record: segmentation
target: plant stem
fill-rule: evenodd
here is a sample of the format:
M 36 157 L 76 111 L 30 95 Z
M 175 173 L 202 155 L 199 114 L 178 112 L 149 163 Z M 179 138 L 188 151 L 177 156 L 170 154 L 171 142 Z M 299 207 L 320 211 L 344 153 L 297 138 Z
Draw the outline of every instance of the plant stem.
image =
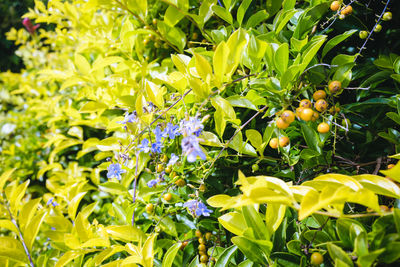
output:
M 11 212 L 8 204 L 6 202 L 5 205 L 9 214 L 11 222 L 13 223 L 16 228 L 17 228 L 19 237 L 22 244 L 24 248 L 25 252 L 28 257 L 30 264 L 31 267 L 34 267 L 34 264 L 31 255 L 27 246 L 25 242 L 21 231 L 18 225 L 18 224 L 14 218 Z

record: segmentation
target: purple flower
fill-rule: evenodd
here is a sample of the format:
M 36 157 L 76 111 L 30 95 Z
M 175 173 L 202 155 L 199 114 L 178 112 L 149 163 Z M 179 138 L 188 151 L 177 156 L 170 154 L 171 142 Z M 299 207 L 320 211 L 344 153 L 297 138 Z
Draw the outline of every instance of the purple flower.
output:
M 204 216 L 210 216 L 210 213 L 212 213 L 212 210 L 207 209 L 206 205 L 200 201 L 194 200 L 189 200 L 188 202 L 184 203 L 183 207 L 186 207 L 193 216 L 198 217 L 203 215 Z
M 179 156 L 178 156 L 173 153 L 172 152 L 171 157 L 167 165 L 168 166 L 170 166 L 176 164 L 176 163 L 179 159 Z
M 116 163 L 114 164 L 109 165 L 108 169 L 107 178 L 115 178 L 119 180 L 121 179 L 121 174 L 126 172 L 126 170 L 122 169 L 121 168 L 120 164 Z
M 59 204 L 55 201 L 53 197 L 48 200 L 46 205 L 52 205 L 54 207 L 58 206 Z
M 157 182 L 158 184 L 158 179 L 154 179 L 150 180 L 148 183 L 147 181 L 147 186 L 151 188 L 156 186 Z
M 186 120 L 181 122 L 181 130 L 184 135 L 188 136 L 194 134 L 198 137 L 201 133 L 204 128 L 204 127 L 200 120 L 196 117 L 190 117 L 190 118 L 187 122 Z
M 163 132 L 163 136 L 165 137 L 169 136 L 170 139 L 175 139 L 175 137 L 180 135 L 179 128 L 179 126 L 177 125 L 173 125 L 172 123 L 168 123 L 166 128 L 165 128 Z
M 120 123 L 125 124 L 129 122 L 129 123 L 133 123 L 137 122 L 137 117 L 135 113 L 136 112 L 134 112 L 130 114 L 129 113 L 128 111 L 125 115 L 124 120 L 122 121 L 117 122 Z
M 40 24 L 34 25 L 32 23 L 30 19 L 28 18 L 24 18 L 22 22 L 22 23 L 29 33 L 32 35 L 35 33 L 36 29 L 40 27 Z
M 139 151 L 143 151 L 144 153 L 148 153 L 150 150 L 149 142 L 148 139 L 144 138 L 141 143 L 142 144 L 138 145 Z
M 163 134 L 159 126 L 158 126 L 154 129 L 153 133 L 154 131 L 156 142 L 161 142 L 163 135 Z
M 183 153 L 187 156 L 188 163 L 189 162 L 195 162 L 198 155 L 202 160 L 206 160 L 206 156 L 204 153 L 201 149 L 199 145 L 197 137 L 193 135 L 191 135 L 182 139 L 182 140 L 181 144 Z
M 151 148 L 151 152 L 154 153 L 160 153 L 163 151 L 161 150 L 162 148 L 163 147 L 161 142 L 157 141 L 157 142 L 152 143 Z

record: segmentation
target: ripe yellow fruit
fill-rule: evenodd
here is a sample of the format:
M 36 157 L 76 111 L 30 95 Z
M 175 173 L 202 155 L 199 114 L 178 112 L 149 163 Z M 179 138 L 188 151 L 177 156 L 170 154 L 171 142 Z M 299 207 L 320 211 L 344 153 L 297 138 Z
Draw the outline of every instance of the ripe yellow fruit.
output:
M 348 6 L 341 11 L 341 15 L 346 15 L 344 16 L 349 15 L 353 12 L 352 6 L 350 5 Z
M 281 117 L 284 122 L 288 124 L 292 123 L 295 119 L 295 116 L 293 112 L 289 110 L 287 110 L 283 111 L 283 112 L 280 117 Z
M 325 99 L 327 95 L 325 91 L 323 90 L 316 90 L 318 91 L 314 92 L 313 97 L 314 100 L 316 101 L 320 99 Z
M 198 247 L 198 250 L 201 251 L 206 251 L 206 246 L 204 244 L 200 244 Z
M 304 108 L 303 107 L 300 107 L 296 108 L 296 116 L 299 120 L 300 119 L 300 115 Z
M 390 169 L 394 167 L 396 165 L 394 164 L 389 164 L 387 167 L 387 169 Z
M 195 31 L 192 35 L 192 40 L 197 40 L 198 36 L 198 35 Z
M 391 20 L 392 18 L 392 13 L 390 12 L 385 12 L 382 18 L 382 20 L 387 21 Z
M 374 32 L 380 32 L 382 30 L 382 26 L 379 24 L 377 25 L 376 26 L 374 30 Z
M 290 143 L 290 139 L 286 136 L 283 136 L 279 138 L 279 145 L 280 147 L 284 147 L 288 145 Z
M 320 133 L 328 133 L 330 129 L 330 127 L 328 123 L 323 122 L 319 124 L 317 128 L 317 131 Z
M 324 99 L 320 99 L 316 101 L 314 105 L 315 109 L 320 112 L 324 112 L 328 107 L 328 104 L 326 100 Z
M 201 192 L 205 192 L 207 189 L 206 185 L 205 184 L 201 184 L 199 187 L 199 191 Z
M 155 17 L 152 21 L 153 25 L 156 25 L 157 23 L 157 19 Z
M 301 113 L 300 116 L 301 119 L 305 121 L 310 121 L 312 118 L 314 111 L 310 108 L 304 108 Z
M 206 255 L 202 255 L 200 258 L 200 262 L 203 263 L 207 263 L 208 259 L 208 256 Z
M 150 214 L 151 213 L 152 213 L 154 209 L 154 205 L 152 203 L 148 203 L 145 208 L 146 212 Z
M 157 170 L 156 168 L 157 172 L 161 172 L 165 169 L 164 168 L 160 163 L 158 166 L 157 164 Z
M 201 231 L 197 229 L 195 232 L 195 236 L 199 238 L 203 236 L 202 235 Z
M 207 232 L 205 235 L 205 239 L 209 241 L 210 239 L 211 241 L 212 233 L 211 232 Z
M 164 154 L 161 156 L 161 161 L 165 163 L 168 162 L 168 156 Z
M 329 90 L 332 94 L 339 92 L 341 89 L 341 82 L 339 81 L 331 81 L 328 86 Z
M 323 255 L 318 252 L 314 252 L 311 256 L 311 264 L 314 265 L 318 266 L 319 265 L 323 263 Z
M 330 9 L 333 11 L 337 11 L 340 7 L 340 2 L 338 1 L 333 1 L 330 6 Z
M 274 149 L 277 149 L 278 145 L 278 139 L 276 138 L 272 138 L 269 143 L 270 147 Z
M 186 183 L 184 179 L 177 179 L 179 180 L 175 181 L 175 184 L 180 187 L 182 187 L 186 185 Z
M 307 108 L 311 108 L 312 106 L 312 102 L 311 104 L 310 100 L 306 99 L 305 99 L 301 100 L 301 101 L 299 105 L 299 107 Z
M 315 122 L 319 117 L 319 113 L 317 112 L 315 110 L 311 119 L 311 121 Z
M 282 118 L 279 117 L 276 121 L 276 126 L 280 129 L 285 129 L 289 127 L 289 124 L 285 122 Z
M 170 166 L 168 166 L 165 170 L 166 175 L 167 174 L 171 173 L 172 170 Z
M 199 237 L 198 240 L 199 243 L 201 244 L 205 244 L 204 238 L 203 237 Z
M 163 199 L 168 202 L 172 200 L 172 194 L 171 193 L 167 193 L 163 195 Z

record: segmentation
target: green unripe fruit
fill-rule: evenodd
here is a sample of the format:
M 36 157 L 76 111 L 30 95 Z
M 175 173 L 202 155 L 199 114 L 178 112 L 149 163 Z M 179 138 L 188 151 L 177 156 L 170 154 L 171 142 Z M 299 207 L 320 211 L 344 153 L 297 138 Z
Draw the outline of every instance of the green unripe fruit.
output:
M 255 172 L 259 170 L 259 165 L 257 164 L 253 164 L 252 167 L 252 171 Z
M 380 32 L 382 30 L 382 26 L 379 24 L 377 25 L 376 26 L 374 30 L 374 32 Z
M 360 39 L 366 39 L 368 36 L 368 32 L 366 31 L 360 31 L 359 34 Z
M 382 18 L 382 20 L 387 21 L 391 20 L 392 18 L 392 13 L 390 12 L 385 12 Z

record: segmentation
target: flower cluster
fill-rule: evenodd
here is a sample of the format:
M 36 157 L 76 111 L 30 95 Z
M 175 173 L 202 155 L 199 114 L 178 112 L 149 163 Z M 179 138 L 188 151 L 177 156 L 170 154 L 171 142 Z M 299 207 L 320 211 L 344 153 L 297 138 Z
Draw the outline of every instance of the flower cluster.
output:
M 203 130 L 204 127 L 200 120 L 196 117 L 192 117 L 188 119 L 190 120 L 185 120 L 181 122 L 181 133 L 185 136 L 182 140 L 181 145 L 183 153 L 187 158 L 188 162 L 195 162 L 198 155 L 202 160 L 206 160 L 206 156 L 200 147 L 198 138 Z
M 185 203 L 184 203 L 183 207 L 187 208 L 191 214 L 195 217 L 204 216 L 210 216 L 210 213 L 212 213 L 212 210 L 207 209 L 206 205 L 200 201 L 196 200 L 190 200 Z
M 122 169 L 121 168 L 120 164 L 116 163 L 114 164 L 110 164 L 107 170 L 108 170 L 107 174 L 107 178 L 115 178 L 119 180 L 121 180 L 121 174 L 126 172 L 126 170 Z
M 163 141 L 167 138 L 174 140 L 178 136 L 183 135 L 184 137 L 181 142 L 181 145 L 183 153 L 187 158 L 188 162 L 195 162 L 198 156 L 203 160 L 206 160 L 206 155 L 202 150 L 199 144 L 198 135 L 199 137 L 202 131 L 203 131 L 204 127 L 200 120 L 196 117 L 191 117 L 187 120 L 181 121 L 180 125 L 175 125 L 169 122 L 163 131 L 161 129 L 158 125 L 152 132 L 155 137 L 155 141 L 151 143 L 147 138 L 144 138 L 138 146 L 139 151 L 146 153 L 150 152 L 154 154 L 161 153 L 163 146 Z M 168 164 L 170 166 L 176 163 L 179 158 L 174 155 L 173 156 Z M 125 120 L 127 122 L 127 116 Z

